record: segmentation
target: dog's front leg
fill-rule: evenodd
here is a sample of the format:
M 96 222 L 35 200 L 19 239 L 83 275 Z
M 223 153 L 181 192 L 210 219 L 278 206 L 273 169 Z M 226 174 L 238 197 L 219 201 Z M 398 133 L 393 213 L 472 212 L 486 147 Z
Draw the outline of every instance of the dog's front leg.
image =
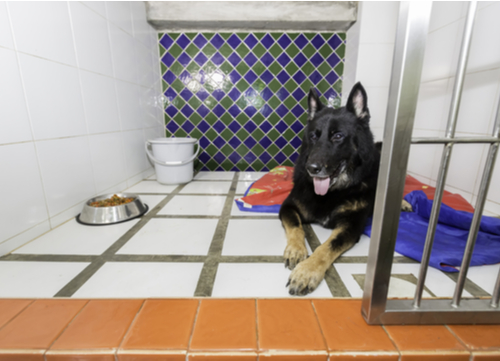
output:
M 284 253 L 284 262 L 286 267 L 292 270 L 301 262 L 306 259 L 308 254 L 305 244 L 305 236 L 300 216 L 297 210 L 291 205 L 284 203 L 280 210 L 280 218 L 286 233 L 287 243 Z
M 351 233 L 346 226 L 338 225 L 332 232 L 328 240 L 317 248 L 310 257 L 298 264 L 291 274 L 287 286 L 289 286 L 289 293 L 292 295 L 305 295 L 315 290 L 323 279 L 327 270 L 338 257 L 356 243 L 356 236 Z

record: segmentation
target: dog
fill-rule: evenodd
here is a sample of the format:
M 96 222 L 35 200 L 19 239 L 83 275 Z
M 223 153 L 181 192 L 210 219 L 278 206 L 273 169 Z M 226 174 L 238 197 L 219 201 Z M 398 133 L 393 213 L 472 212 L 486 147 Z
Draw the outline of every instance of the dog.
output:
M 361 83 L 356 83 L 350 93 L 345 107 L 335 109 L 326 107 L 320 100 L 315 90 L 311 88 L 308 97 L 308 118 L 303 137 L 300 153 L 295 165 L 293 179 L 293 189 L 282 205 L 279 216 L 286 233 L 287 243 L 284 253 L 284 262 L 286 267 L 292 270 L 287 285 L 290 295 L 305 295 L 315 290 L 323 279 L 327 270 L 338 257 L 358 242 L 367 222 L 373 211 L 380 158 L 381 143 L 375 143 L 369 125 L 370 115 L 367 105 L 367 94 Z M 303 226 L 309 223 L 316 223 L 333 230 L 329 238 L 308 257 Z

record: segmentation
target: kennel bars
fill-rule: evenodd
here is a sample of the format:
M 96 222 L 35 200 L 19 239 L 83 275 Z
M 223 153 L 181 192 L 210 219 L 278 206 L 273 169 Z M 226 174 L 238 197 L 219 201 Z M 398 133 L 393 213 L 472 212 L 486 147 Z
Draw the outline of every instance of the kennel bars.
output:
M 401 2 L 397 30 L 387 112 L 373 220 L 372 231 L 362 305 L 362 313 L 368 324 L 415 324 L 500 323 L 500 271 L 491 299 L 461 299 L 474 247 L 500 141 L 500 102 L 497 110 L 492 137 L 471 137 L 455 138 L 455 131 L 477 4 L 470 1 L 464 31 L 446 131 L 444 138 L 411 138 L 417 101 L 432 2 Z M 421 300 L 449 165 L 454 144 L 489 143 L 490 147 L 478 195 L 474 213 L 453 299 L 439 299 Z M 397 233 L 409 153 L 411 144 L 444 144 L 434 199 L 414 300 L 387 299 L 393 257 Z

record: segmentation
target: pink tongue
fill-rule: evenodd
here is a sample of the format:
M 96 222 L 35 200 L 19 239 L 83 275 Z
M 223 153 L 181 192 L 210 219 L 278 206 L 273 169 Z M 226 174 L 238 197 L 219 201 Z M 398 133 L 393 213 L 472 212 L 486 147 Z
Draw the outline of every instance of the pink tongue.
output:
M 330 183 L 330 178 L 318 178 L 314 177 L 313 179 L 314 183 L 315 193 L 322 196 L 326 194 L 328 190 Z

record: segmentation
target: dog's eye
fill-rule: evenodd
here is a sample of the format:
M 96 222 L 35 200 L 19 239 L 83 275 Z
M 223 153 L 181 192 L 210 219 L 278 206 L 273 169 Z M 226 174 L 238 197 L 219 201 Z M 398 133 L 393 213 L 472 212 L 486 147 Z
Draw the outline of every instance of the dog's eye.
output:
M 344 134 L 340 132 L 336 132 L 338 133 L 334 133 L 331 138 L 333 140 L 340 140 L 344 138 Z
M 318 134 L 317 136 L 316 132 L 312 132 L 311 134 L 310 132 L 310 140 L 315 141 L 318 139 Z

